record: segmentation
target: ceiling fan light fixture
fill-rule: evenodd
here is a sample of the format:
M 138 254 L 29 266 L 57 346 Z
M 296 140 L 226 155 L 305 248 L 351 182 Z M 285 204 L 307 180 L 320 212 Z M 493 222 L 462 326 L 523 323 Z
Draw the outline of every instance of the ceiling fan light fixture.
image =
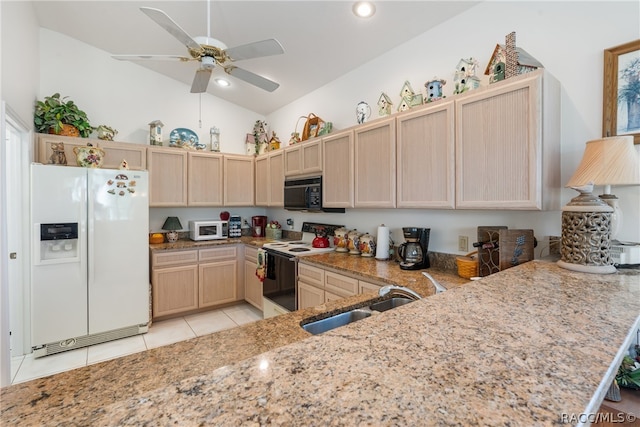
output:
M 214 80 L 216 84 L 222 87 L 226 87 L 230 86 L 230 82 L 228 80 L 221 78 L 216 78 Z
M 366 1 L 359 1 L 354 4 L 352 9 L 354 14 L 358 17 L 365 18 L 369 18 L 375 14 L 375 6 L 372 2 Z

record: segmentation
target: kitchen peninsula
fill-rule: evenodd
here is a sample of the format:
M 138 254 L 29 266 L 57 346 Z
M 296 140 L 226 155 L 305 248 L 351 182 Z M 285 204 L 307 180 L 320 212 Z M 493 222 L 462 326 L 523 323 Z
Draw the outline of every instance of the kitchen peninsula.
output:
M 640 275 L 634 270 L 604 276 L 573 272 L 546 261 L 534 261 L 313 337 L 298 326 L 302 319 L 355 304 L 376 295 L 359 295 L 215 334 L 1 389 L 2 424 L 127 425 L 243 425 L 247 424 L 302 425 L 557 425 L 567 416 L 596 412 L 621 359 L 638 327 L 640 316 Z M 304 259 L 322 265 L 324 255 Z

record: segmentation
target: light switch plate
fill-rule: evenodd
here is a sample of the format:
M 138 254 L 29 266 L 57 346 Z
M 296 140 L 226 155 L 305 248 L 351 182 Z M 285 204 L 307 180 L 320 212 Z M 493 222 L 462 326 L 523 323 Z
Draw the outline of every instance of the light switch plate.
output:
M 468 252 L 468 236 L 458 236 L 458 251 Z

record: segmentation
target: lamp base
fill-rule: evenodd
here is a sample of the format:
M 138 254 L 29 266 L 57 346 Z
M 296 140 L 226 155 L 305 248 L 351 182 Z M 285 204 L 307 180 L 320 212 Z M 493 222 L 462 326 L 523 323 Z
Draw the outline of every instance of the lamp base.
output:
M 172 243 L 176 242 L 178 239 L 179 235 L 177 231 L 170 231 L 166 233 L 166 236 L 167 242 Z
M 614 273 L 618 270 L 612 265 L 604 265 L 598 266 L 592 265 L 574 264 L 560 260 L 557 261 L 557 265 L 565 269 L 579 272 L 597 274 L 609 274 Z

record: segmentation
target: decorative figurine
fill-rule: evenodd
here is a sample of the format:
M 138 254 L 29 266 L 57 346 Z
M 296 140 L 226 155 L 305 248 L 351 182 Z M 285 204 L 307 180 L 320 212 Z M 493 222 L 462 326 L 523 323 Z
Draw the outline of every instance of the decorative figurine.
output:
M 118 131 L 108 126 L 104 125 L 99 125 L 96 129 L 96 130 L 98 134 L 98 139 L 110 141 L 113 141 L 113 139 L 118 132 Z
M 164 125 L 160 120 L 156 120 L 149 123 L 150 129 L 150 145 L 157 145 L 162 146 L 162 140 L 163 142 L 162 133 L 162 128 Z
M 489 82 L 490 84 L 518 75 L 527 73 L 543 67 L 543 65 L 523 49 L 516 46 L 516 32 L 511 32 L 505 38 L 505 45 L 497 44 L 489 61 L 484 74 L 489 76 Z
M 210 139 L 211 143 L 210 147 L 211 151 L 216 152 L 220 152 L 220 132 L 218 128 L 214 126 L 210 128 Z
M 390 99 L 386 93 L 382 92 L 379 98 L 377 103 L 379 110 L 379 112 L 378 110 L 380 116 L 390 115 L 391 113 L 391 109 L 392 103 Z
M 371 113 L 371 109 L 367 102 L 362 101 L 357 104 L 356 110 L 357 122 L 358 124 L 362 124 L 370 117 Z
M 292 132 L 291 135 L 289 142 L 289 145 L 293 145 L 301 142 L 301 140 L 299 132 Z
M 55 142 L 50 144 L 51 148 L 53 152 L 49 159 L 49 164 L 67 165 L 67 161 L 63 142 Z
M 120 164 L 119 169 L 122 170 L 128 170 L 129 168 L 128 163 L 126 159 L 123 159 Z
M 478 61 L 471 57 L 467 59 L 462 58 L 456 67 L 456 71 L 454 75 L 454 94 L 458 94 L 463 93 L 469 90 L 477 89 L 480 85 L 480 79 L 476 76 L 476 72 Z
M 427 91 L 427 96 L 426 103 L 432 102 L 440 99 L 444 98 L 442 91 L 443 86 L 446 84 L 446 80 L 435 77 L 432 80 L 425 83 L 425 87 Z
M 266 129 L 267 125 L 265 121 L 257 120 L 254 125 L 253 132 L 254 137 L 256 146 L 256 152 L 258 155 L 263 154 L 267 151 L 269 140 Z

